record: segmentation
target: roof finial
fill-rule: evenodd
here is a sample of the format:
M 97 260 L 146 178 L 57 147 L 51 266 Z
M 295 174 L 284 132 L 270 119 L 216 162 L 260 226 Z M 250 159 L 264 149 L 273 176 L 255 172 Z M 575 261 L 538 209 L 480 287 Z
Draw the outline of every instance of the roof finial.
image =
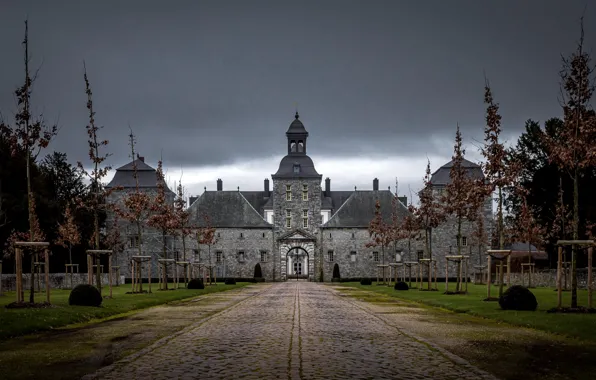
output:
M 296 121 L 297 120 L 299 119 L 299 115 L 298 110 L 296 110 L 295 117 Z

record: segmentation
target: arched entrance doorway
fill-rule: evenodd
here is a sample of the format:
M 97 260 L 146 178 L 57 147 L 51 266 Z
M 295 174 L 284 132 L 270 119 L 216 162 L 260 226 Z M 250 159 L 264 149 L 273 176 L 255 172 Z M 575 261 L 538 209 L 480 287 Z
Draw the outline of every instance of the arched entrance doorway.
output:
M 289 249 L 286 258 L 287 262 L 286 267 L 287 272 L 286 274 L 288 279 L 309 279 L 309 255 L 307 251 L 301 247 L 297 246 Z

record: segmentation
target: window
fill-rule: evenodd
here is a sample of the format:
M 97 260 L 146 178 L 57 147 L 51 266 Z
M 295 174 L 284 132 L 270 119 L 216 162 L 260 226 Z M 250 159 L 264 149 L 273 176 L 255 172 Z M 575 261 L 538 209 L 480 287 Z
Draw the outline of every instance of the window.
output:
M 296 152 L 296 143 L 293 139 L 290 144 L 291 148 L 291 152 Z
M 286 185 L 286 201 L 291 201 L 292 199 L 291 185 Z
M 352 231 L 351 236 L 351 238 L 354 239 L 355 237 L 355 235 Z
M 304 144 L 302 140 L 299 140 L 298 145 L 298 152 L 303 152 L 304 150 Z
M 265 238 L 265 233 L 262 233 L 262 237 Z
M 238 261 L 242 263 L 243 262 L 245 262 L 245 252 L 243 251 L 239 251 L 238 254 Z
M 308 228 L 308 210 L 303 210 L 303 228 Z
M 221 236 L 219 232 L 217 234 L 218 239 L 219 238 L 221 237 Z
M 291 228 L 291 211 L 292 210 L 288 209 L 286 211 L 286 228 Z
M 350 258 L 351 262 L 356 262 L 356 253 L 355 251 L 351 251 L 350 254 Z
M 373 251 L 373 259 L 375 262 L 379 262 L 379 252 L 375 251 L 374 253 Z
M 293 168 L 293 172 L 296 174 L 298 174 L 300 171 L 300 165 L 298 164 L 294 164 Z
M 132 236 L 129 236 L 129 248 L 138 248 L 139 244 L 139 237 L 136 235 Z
M 216 251 L 216 261 L 217 263 L 221 263 L 222 261 L 223 255 L 222 251 Z
M 327 254 L 328 261 L 330 262 L 334 261 L 334 254 L 333 250 L 329 250 Z
M 240 233 L 240 237 L 241 239 L 244 238 L 243 233 Z
M 423 257 L 423 255 L 424 251 L 422 250 L 418 250 L 417 253 L 417 259 L 418 261 L 422 259 Z
M 308 185 L 306 184 L 303 185 L 302 196 L 302 200 L 304 201 L 308 201 Z
M 267 252 L 262 250 L 260 252 L 260 261 L 263 262 L 267 262 Z
M 468 245 L 467 237 L 463 236 L 462 239 L 462 243 L 461 245 L 465 247 L 466 246 Z

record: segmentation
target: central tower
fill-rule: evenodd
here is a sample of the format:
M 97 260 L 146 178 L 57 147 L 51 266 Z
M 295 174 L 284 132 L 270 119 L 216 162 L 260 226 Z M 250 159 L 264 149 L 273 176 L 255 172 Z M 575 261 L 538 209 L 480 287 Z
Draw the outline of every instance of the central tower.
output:
M 295 116 L 286 133 L 287 141 L 287 155 L 281 159 L 278 171 L 272 175 L 273 184 L 272 203 L 274 217 L 273 221 L 277 247 L 280 251 L 282 276 L 285 277 L 284 273 L 291 275 L 292 268 L 292 258 L 287 256 L 294 252 L 298 253 L 299 244 L 308 254 L 308 274 L 312 277 L 314 269 L 314 244 L 322 221 L 321 210 L 321 184 L 322 176 L 316 171 L 313 161 L 307 154 L 307 143 L 308 133 L 296 112 Z M 308 245 L 300 245 L 305 244 L 308 239 Z

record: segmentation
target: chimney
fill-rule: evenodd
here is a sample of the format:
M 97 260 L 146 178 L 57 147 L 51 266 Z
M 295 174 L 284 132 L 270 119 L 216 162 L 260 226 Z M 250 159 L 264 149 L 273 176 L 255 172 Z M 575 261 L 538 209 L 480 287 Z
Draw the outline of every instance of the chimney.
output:
M 141 161 L 142 162 L 144 162 L 144 157 L 140 156 L 139 155 L 137 152 L 137 159 Z
M 330 195 L 330 179 L 328 176 L 325 180 L 325 190 L 324 195 L 327 197 L 331 196 Z
M 217 179 L 217 191 L 222 191 L 223 187 L 222 181 L 221 179 Z
M 408 206 L 407 201 L 407 196 L 401 196 L 397 198 L 399 199 L 399 200 L 403 205 Z
M 189 206 L 193 204 L 199 197 L 195 196 L 190 196 L 189 199 Z
M 373 181 L 373 191 L 378 191 L 379 189 L 379 183 L 378 178 L 375 178 Z
M 264 181 L 264 187 L 265 197 L 269 197 L 270 195 L 270 191 L 269 180 L 267 177 Z

